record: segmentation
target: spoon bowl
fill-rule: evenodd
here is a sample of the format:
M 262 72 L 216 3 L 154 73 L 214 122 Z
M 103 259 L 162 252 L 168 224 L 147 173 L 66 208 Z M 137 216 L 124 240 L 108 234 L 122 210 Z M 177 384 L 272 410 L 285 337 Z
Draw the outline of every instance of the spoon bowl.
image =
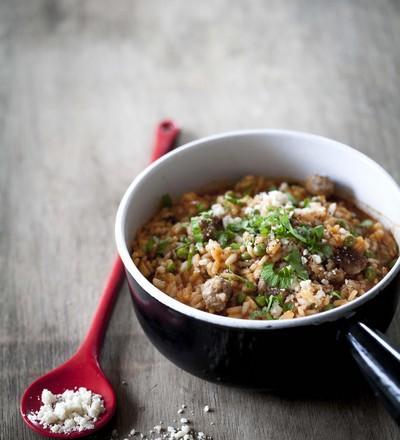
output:
M 84 352 L 78 352 L 68 361 L 34 381 L 26 390 L 22 397 L 20 406 L 21 414 L 26 424 L 33 430 L 39 434 L 54 438 L 79 438 L 90 434 L 106 425 L 115 413 L 116 405 L 116 398 L 114 390 L 102 371 L 97 361 L 94 357 L 88 355 Z M 55 394 L 63 393 L 67 389 L 76 389 L 80 387 L 84 387 L 93 392 L 102 396 L 104 404 L 105 410 L 98 418 L 93 429 L 74 432 L 68 434 L 62 433 L 54 433 L 37 422 L 32 420 L 27 416 L 34 412 L 38 411 L 41 405 L 41 394 L 44 388 Z

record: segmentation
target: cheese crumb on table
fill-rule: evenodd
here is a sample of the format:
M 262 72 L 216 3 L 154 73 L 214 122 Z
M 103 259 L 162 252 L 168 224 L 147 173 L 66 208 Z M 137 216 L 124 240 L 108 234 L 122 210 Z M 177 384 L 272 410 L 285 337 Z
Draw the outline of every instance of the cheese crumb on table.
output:
M 102 396 L 91 392 L 83 387 L 76 390 L 66 390 L 61 394 L 54 394 L 50 391 L 46 389 L 42 390 L 41 399 L 42 404 L 39 410 L 28 415 L 29 420 L 33 422 L 37 422 L 45 428 L 54 433 L 63 433 L 68 434 L 74 432 L 78 432 L 94 428 L 94 424 L 105 410 L 104 403 Z
M 197 431 L 194 427 L 193 421 L 191 421 L 184 417 L 182 417 L 178 426 L 167 425 L 164 428 L 162 422 L 154 426 L 147 434 L 132 428 L 129 435 L 128 433 L 129 440 L 139 439 L 148 440 L 212 440 L 212 436 L 208 435 L 201 431 Z M 182 410 L 188 407 L 185 405 L 181 405 L 180 409 Z M 211 411 L 207 404 L 208 411 L 203 411 L 206 412 Z M 213 421 L 211 424 L 216 425 Z M 174 424 L 178 421 L 174 420 Z

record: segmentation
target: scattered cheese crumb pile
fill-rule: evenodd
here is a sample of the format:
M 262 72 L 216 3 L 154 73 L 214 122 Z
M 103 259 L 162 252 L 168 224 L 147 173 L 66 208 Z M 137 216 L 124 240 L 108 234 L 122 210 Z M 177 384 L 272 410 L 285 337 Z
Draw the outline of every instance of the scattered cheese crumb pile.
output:
M 181 440 L 212 440 L 211 436 L 204 433 L 204 432 L 195 430 L 192 421 L 185 417 L 181 417 L 178 424 L 176 419 L 172 421 L 179 426 L 173 426 L 169 425 L 164 427 L 164 423 L 161 421 L 156 425 L 146 434 L 136 430 L 137 429 L 132 429 L 128 435 L 129 436 L 122 439 L 125 440 Z M 178 409 L 177 414 L 182 415 L 188 407 L 184 404 Z M 119 437 L 117 430 L 113 430 L 111 440 L 119 439 Z M 208 404 L 203 407 L 203 413 L 208 413 L 212 411 Z M 215 423 L 211 421 L 210 425 L 214 425 Z M 192 410 L 191 412 L 192 416 L 194 413 Z
M 38 411 L 27 416 L 33 422 L 37 422 L 54 433 L 63 433 L 67 434 L 73 432 L 86 430 L 94 428 L 94 424 L 98 418 L 105 410 L 104 403 L 101 395 L 95 394 L 83 387 L 76 390 L 66 390 L 61 394 L 54 394 L 50 391 L 46 389 L 42 390 L 41 399 L 43 404 Z

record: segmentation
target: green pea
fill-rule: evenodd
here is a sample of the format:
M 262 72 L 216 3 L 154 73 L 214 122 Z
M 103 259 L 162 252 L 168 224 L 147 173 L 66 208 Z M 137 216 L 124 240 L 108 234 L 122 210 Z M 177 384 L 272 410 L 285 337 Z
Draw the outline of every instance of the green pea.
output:
M 186 260 L 188 256 L 189 250 L 188 246 L 184 245 L 185 246 L 178 247 L 176 250 L 176 254 L 178 258 Z
M 344 246 L 348 247 L 352 247 L 354 244 L 355 240 L 354 236 L 350 235 L 348 235 L 344 240 Z
M 236 301 L 238 305 L 242 305 L 244 302 L 247 296 L 244 292 L 241 292 L 237 295 L 236 300 Z
M 376 278 L 377 274 L 376 270 L 372 267 L 370 266 L 365 269 L 365 275 L 368 281 L 372 281 Z
M 255 246 L 254 250 L 254 254 L 259 257 L 263 256 L 265 253 L 265 246 L 259 244 Z
M 176 268 L 176 266 L 174 262 L 168 262 L 167 266 L 166 264 L 166 269 L 167 271 L 172 273 L 175 272 Z
M 267 301 L 265 296 L 263 295 L 258 295 L 255 299 L 256 304 L 260 307 L 264 307 L 266 305 Z

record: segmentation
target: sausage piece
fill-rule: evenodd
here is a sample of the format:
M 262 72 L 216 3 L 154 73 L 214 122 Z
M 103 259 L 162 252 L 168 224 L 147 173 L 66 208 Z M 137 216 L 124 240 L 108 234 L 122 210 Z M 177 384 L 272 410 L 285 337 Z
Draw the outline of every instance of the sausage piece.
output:
M 219 312 L 223 311 L 232 294 L 232 288 L 230 283 L 226 280 L 219 276 L 215 276 L 204 283 L 201 287 L 201 291 L 204 302 L 206 307 L 209 312 Z
M 368 261 L 366 257 L 361 254 L 353 249 L 349 248 L 340 248 L 336 253 L 334 260 L 347 274 L 351 275 L 355 275 L 363 271 L 367 265 Z
M 222 226 L 222 220 L 215 216 L 211 218 L 213 219 L 205 219 L 201 220 L 199 224 L 202 231 L 203 236 L 204 240 L 215 239 L 217 236 L 218 228 L 219 230 Z
M 306 188 L 311 194 L 316 195 L 320 195 L 329 196 L 333 194 L 334 190 L 334 184 L 328 177 L 317 175 L 312 175 L 307 178 L 305 183 Z

